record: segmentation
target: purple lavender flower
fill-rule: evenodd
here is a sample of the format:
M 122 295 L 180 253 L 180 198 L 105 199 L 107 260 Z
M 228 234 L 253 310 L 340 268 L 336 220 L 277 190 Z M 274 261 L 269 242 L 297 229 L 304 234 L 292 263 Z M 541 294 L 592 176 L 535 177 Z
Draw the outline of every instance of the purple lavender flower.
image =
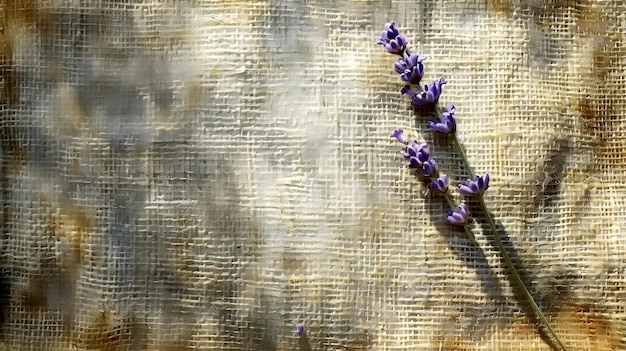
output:
M 482 194 L 489 186 L 489 174 L 487 173 L 482 176 L 476 176 L 476 181 L 466 180 L 465 184 L 459 184 L 458 187 L 460 193 L 466 195 L 471 195 Z
M 439 118 L 435 121 L 428 121 L 428 128 L 432 129 L 445 134 L 450 133 L 454 133 L 456 130 L 456 124 L 454 115 L 455 113 L 455 105 L 447 105 L 447 112 L 443 112 Z
M 448 82 L 442 77 L 440 79 L 435 81 L 429 85 L 427 83 L 424 87 L 424 90 L 416 94 L 412 91 L 410 85 L 406 85 L 401 89 L 401 93 L 409 95 L 411 97 L 413 105 L 422 107 L 431 106 L 436 104 L 442 92 L 442 86 Z
M 376 43 L 384 46 L 386 51 L 392 54 L 402 55 L 404 51 L 408 41 L 404 36 L 400 34 L 399 30 L 395 26 L 395 21 L 385 24 L 385 30 L 381 33 L 380 40 Z
M 417 169 L 416 173 L 420 176 L 426 178 L 430 178 L 434 175 L 436 167 L 436 162 L 432 159 L 430 159 L 422 164 L 421 166 L 422 167 Z
M 404 137 L 403 133 L 403 129 L 397 128 L 395 129 L 394 129 L 390 136 L 395 138 L 401 143 L 406 145 L 408 142 L 408 140 Z
M 401 151 L 401 154 L 407 159 L 409 163 L 409 167 L 416 169 L 416 173 L 420 176 L 427 178 L 433 177 L 436 167 L 436 162 L 430 158 L 430 154 L 428 150 L 428 146 L 426 143 L 420 144 L 415 139 L 411 144 L 407 146 L 405 151 Z
M 434 192 L 440 194 L 444 194 L 447 192 L 449 183 L 449 179 L 447 175 L 441 175 L 440 177 L 436 179 L 431 181 L 429 188 Z
M 306 332 L 305 327 L 303 324 L 298 324 L 297 327 L 297 331 L 298 329 L 299 336 L 304 336 Z
M 404 57 L 399 59 L 394 65 L 395 71 L 400 74 L 401 79 L 406 83 L 418 85 L 424 73 L 424 67 L 422 63 L 426 58 L 426 57 L 416 54 L 411 53 L 408 49 L 405 52 Z
M 409 162 L 410 168 L 416 168 L 422 164 L 430 159 L 430 154 L 428 150 L 428 147 L 426 143 L 420 144 L 415 139 L 411 144 L 407 146 L 405 151 L 401 151 L 401 153 Z
M 463 226 L 467 224 L 467 220 L 469 212 L 467 206 L 462 202 L 459 206 L 458 210 L 454 211 L 451 209 L 448 210 L 448 214 L 446 218 L 447 223 L 452 225 Z

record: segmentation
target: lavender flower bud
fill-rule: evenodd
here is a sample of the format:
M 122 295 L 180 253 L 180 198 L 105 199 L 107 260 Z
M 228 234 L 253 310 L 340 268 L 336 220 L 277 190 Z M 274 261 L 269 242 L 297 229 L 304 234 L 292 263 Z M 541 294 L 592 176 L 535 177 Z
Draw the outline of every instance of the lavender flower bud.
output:
M 467 224 L 467 220 L 469 212 L 467 206 L 462 202 L 459 206 L 458 210 L 454 211 L 451 209 L 448 210 L 448 214 L 446 218 L 447 223 L 452 225 L 463 226 Z
M 466 180 L 465 184 L 459 184 L 458 187 L 460 193 L 464 195 L 473 195 L 482 194 L 486 190 L 487 190 L 489 186 L 489 182 L 490 178 L 488 172 L 482 176 L 476 176 L 476 181 Z
M 444 194 L 447 192 L 449 183 L 449 179 L 447 175 L 441 175 L 440 177 L 436 179 L 431 181 L 429 188 L 434 192 L 440 194 Z
M 442 86 L 447 83 L 443 77 L 429 85 L 427 83 L 424 87 L 424 90 L 416 94 L 411 90 L 410 85 L 406 85 L 401 89 L 401 93 L 409 95 L 411 97 L 413 105 L 423 107 L 431 106 L 436 104 L 442 92 Z
M 403 129 L 397 128 L 395 129 L 394 129 L 390 136 L 395 138 L 401 143 L 406 145 L 408 142 L 408 140 L 404 137 L 403 133 Z
M 428 146 L 426 143 L 420 144 L 415 139 L 411 144 L 406 147 L 405 151 L 401 151 L 401 154 L 408 160 L 409 164 L 409 168 L 416 169 L 417 174 L 422 177 L 429 178 L 433 176 L 435 172 L 436 166 L 436 162 L 430 158 L 430 154 L 428 150 Z
M 415 139 L 411 144 L 406 147 L 405 151 L 401 151 L 401 153 L 408 161 L 412 157 L 419 161 L 420 164 L 426 161 L 430 158 L 430 154 L 428 150 L 428 147 L 426 143 L 420 144 Z
M 297 327 L 298 332 L 299 336 L 304 336 L 306 332 L 305 327 L 303 324 L 298 324 Z
M 416 173 L 420 176 L 426 178 L 430 178 L 434 175 L 436 168 L 436 162 L 432 159 L 430 159 L 422 164 L 421 167 L 416 170 Z
M 422 63 L 426 58 L 426 57 L 417 54 L 413 54 L 407 49 L 403 58 L 401 58 L 394 64 L 394 68 L 397 73 L 399 73 L 402 80 L 410 84 L 419 84 L 424 73 L 424 67 Z
M 402 55 L 406 47 L 408 41 L 404 36 L 400 34 L 399 30 L 395 26 L 395 21 L 385 24 L 385 30 L 381 33 L 380 40 L 376 43 L 384 46 L 386 51 L 392 54 Z
M 428 128 L 435 130 L 438 132 L 446 134 L 449 133 L 454 133 L 456 130 L 456 123 L 454 115 L 455 113 L 455 109 L 454 105 L 449 105 L 447 108 L 447 112 L 443 112 L 439 118 L 435 121 L 428 121 Z

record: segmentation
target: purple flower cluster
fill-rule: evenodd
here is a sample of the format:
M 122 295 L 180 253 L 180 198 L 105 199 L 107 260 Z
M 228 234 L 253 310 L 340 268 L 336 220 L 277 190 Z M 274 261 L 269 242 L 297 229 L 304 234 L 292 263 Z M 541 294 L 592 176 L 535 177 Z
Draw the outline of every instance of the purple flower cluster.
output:
M 447 112 L 443 112 L 438 118 L 438 120 L 434 121 L 428 121 L 428 128 L 432 129 L 438 132 L 446 134 L 451 133 L 456 133 L 456 123 L 454 115 L 455 113 L 455 105 L 447 105 Z
M 395 22 L 393 21 L 386 24 L 385 29 L 381 34 L 379 41 L 377 43 L 382 45 L 385 47 L 386 51 L 392 54 L 402 55 L 406 47 L 408 41 L 404 36 L 400 34 L 399 30 L 395 26 Z
M 445 134 L 456 133 L 455 105 L 448 105 L 445 112 L 439 113 L 437 106 L 439 98 L 442 93 L 442 87 L 448 82 L 442 77 L 430 84 L 425 84 L 423 88 L 419 85 L 424 73 L 424 67 L 423 62 L 426 57 L 413 53 L 406 47 L 408 42 L 396 27 L 394 21 L 386 24 L 385 29 L 382 33 L 378 43 L 384 46 L 387 52 L 400 56 L 394 67 L 395 71 L 400 75 L 401 80 L 407 83 L 400 92 L 409 96 L 412 100 L 412 104 L 421 107 L 433 107 L 437 113 L 436 120 L 428 122 L 428 128 L 437 132 Z M 426 143 L 419 144 L 416 139 L 411 142 L 404 137 L 402 129 L 395 129 L 390 136 L 396 139 L 406 147 L 401 153 L 408 162 L 409 168 L 415 169 L 417 175 L 429 182 L 428 187 L 432 193 L 448 196 L 449 178 L 446 174 L 438 175 L 436 168 L 436 161 L 432 159 Z M 476 177 L 476 181 L 468 180 L 458 186 L 459 193 L 469 196 L 476 195 L 482 195 L 489 186 L 489 173 Z M 448 223 L 453 225 L 466 226 L 470 209 L 462 202 L 456 210 L 450 209 L 446 217 Z
M 448 82 L 442 77 L 436 81 L 429 85 L 425 84 L 423 90 L 418 90 L 417 94 L 413 91 L 410 85 L 405 85 L 401 90 L 401 94 L 407 94 L 412 100 L 412 104 L 417 106 L 426 107 L 431 107 L 436 105 L 441 94 L 443 85 Z
M 468 206 L 461 202 L 457 210 L 449 209 L 446 219 L 449 224 L 460 226 L 466 226 L 469 213 Z
M 411 143 L 404 137 L 403 130 L 398 128 L 393 130 L 390 137 L 395 138 L 399 142 L 405 145 L 405 149 L 399 153 L 409 162 L 409 168 L 416 169 L 416 174 L 426 180 L 431 180 L 428 188 L 435 193 L 444 194 L 448 191 L 449 179 L 447 175 L 442 175 L 432 181 L 436 174 L 436 161 L 430 157 L 430 153 L 426 143 L 419 144 L 415 139 Z
M 385 24 L 385 29 L 381 34 L 380 38 L 377 43 L 384 46 L 386 51 L 391 54 L 398 55 L 399 59 L 394 65 L 394 69 L 400 76 L 401 80 L 408 84 L 401 89 L 401 94 L 407 94 L 411 99 L 413 105 L 421 107 L 431 107 L 435 106 L 442 92 L 442 88 L 446 81 L 443 77 L 435 81 L 431 84 L 426 84 L 423 88 L 419 85 L 424 73 L 424 67 L 423 62 L 427 57 L 412 52 L 407 48 L 408 40 L 400 32 L 396 27 L 394 21 Z
M 469 215 L 469 209 L 465 203 L 460 203 L 458 210 L 449 209 L 446 218 L 446 222 L 453 225 L 460 226 L 464 226 L 467 224 L 467 220 Z
M 426 143 L 420 144 L 415 140 L 411 143 L 407 143 L 406 140 L 402 134 L 402 130 L 397 129 L 390 136 L 394 137 L 404 144 L 406 145 L 405 150 L 401 151 L 402 156 L 409 162 L 409 168 L 416 169 L 416 174 L 424 178 L 429 178 L 433 176 L 436 168 L 436 162 L 430 158 L 430 153 L 428 149 L 428 145 Z
M 481 176 L 476 175 L 476 181 L 466 180 L 465 184 L 459 184 L 458 187 L 459 192 L 464 195 L 479 195 L 483 193 L 489 186 L 489 174 L 487 173 Z
M 436 179 L 431 181 L 429 185 L 429 189 L 434 192 L 438 194 L 443 194 L 447 193 L 448 190 L 449 180 L 448 176 L 444 174 L 440 176 L 440 177 Z
M 442 77 L 430 84 L 420 86 L 420 82 L 424 74 L 424 57 L 411 52 L 407 47 L 407 40 L 396 27 L 394 21 L 386 24 L 378 43 L 384 46 L 386 51 L 400 57 L 394 66 L 394 70 L 399 74 L 401 79 L 405 84 L 400 92 L 411 97 L 412 104 L 419 107 L 418 112 L 436 113 L 435 120 L 428 122 L 428 128 L 439 133 L 449 135 L 448 139 L 454 144 L 462 161 L 470 176 L 474 177 L 466 155 L 455 134 L 456 130 L 455 109 L 454 105 L 449 105 L 444 113 L 437 107 L 443 86 L 448 82 Z M 433 194 L 441 195 L 453 208 L 449 209 L 445 217 L 447 224 L 463 227 L 471 243 L 478 245 L 468 225 L 469 209 L 465 203 L 461 203 L 455 208 L 453 199 L 449 192 L 449 178 L 446 174 L 439 175 L 426 143 L 419 144 L 416 139 L 411 142 L 404 137 L 402 129 L 397 129 L 392 132 L 391 137 L 396 138 L 405 148 L 401 153 L 408 162 L 410 168 L 415 169 L 417 174 Z M 475 180 L 468 179 L 462 183 L 458 184 L 458 190 L 461 195 L 474 197 L 486 218 L 502 257 L 511 271 L 511 275 L 518 284 L 539 320 L 543 323 L 561 350 L 566 350 L 566 348 L 550 325 L 546 317 L 537 305 L 526 284 L 520 277 L 501 239 L 492 216 L 486 209 L 483 194 L 489 187 L 490 175 L 486 173 L 475 176 Z
M 412 53 L 407 49 L 403 56 L 394 64 L 394 68 L 396 72 L 400 75 L 401 80 L 407 83 L 412 84 L 419 84 L 424 73 L 424 67 L 422 63 L 427 57 Z
M 390 136 L 394 138 L 404 145 L 405 149 L 400 152 L 403 157 L 408 161 L 409 168 L 416 170 L 416 174 L 425 180 L 429 181 L 428 186 L 432 193 L 441 195 L 448 196 L 449 181 L 449 177 L 444 174 L 437 176 L 436 163 L 434 159 L 432 159 L 426 143 L 420 143 L 416 140 L 409 142 L 404 136 L 403 129 L 394 129 Z M 458 185 L 458 191 L 463 195 L 482 195 L 489 186 L 489 182 L 490 178 L 488 173 L 481 176 L 476 176 L 476 181 L 467 180 L 463 183 Z M 469 213 L 468 207 L 462 202 L 457 210 L 450 209 L 446 217 L 446 221 L 450 224 L 460 226 L 466 226 Z M 453 107 L 448 109 L 448 113 L 453 113 Z

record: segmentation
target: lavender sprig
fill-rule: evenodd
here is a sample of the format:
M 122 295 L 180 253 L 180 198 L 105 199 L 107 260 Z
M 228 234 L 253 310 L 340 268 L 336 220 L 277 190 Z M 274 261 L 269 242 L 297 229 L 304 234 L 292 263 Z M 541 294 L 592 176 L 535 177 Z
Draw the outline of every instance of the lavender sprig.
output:
M 416 169 L 416 174 L 423 180 L 427 182 L 430 181 L 429 185 L 429 189 L 435 194 L 443 195 L 445 199 L 451 207 L 456 207 L 452 198 L 448 190 L 449 180 L 447 175 L 437 176 L 436 161 L 430 157 L 427 143 L 419 144 L 416 139 L 410 144 L 404 136 L 402 129 L 397 128 L 393 130 L 390 136 L 406 146 L 400 153 L 408 162 L 409 168 Z M 474 245 L 478 245 L 467 223 L 469 210 L 465 204 L 461 204 L 456 211 L 450 210 L 446 219 L 447 223 L 463 227 L 470 242 Z
M 407 83 L 401 90 L 401 94 L 407 94 L 411 99 L 413 105 L 424 108 L 432 107 L 436 113 L 438 119 L 428 122 L 428 128 L 440 133 L 451 135 L 451 140 L 459 154 L 470 178 L 463 184 L 458 184 L 458 189 L 461 194 L 474 197 L 477 201 L 491 229 L 497 246 L 514 279 L 537 316 L 542 322 L 562 350 L 567 350 L 534 299 L 524 282 L 517 271 L 497 230 L 492 214 L 488 211 L 482 194 L 488 189 L 490 178 L 488 172 L 481 176 L 476 176 L 473 172 L 467 157 L 455 134 L 456 130 L 455 107 L 452 105 L 448 106 L 447 111 L 442 113 L 437 105 L 442 92 L 442 86 L 448 82 L 443 77 L 429 85 L 427 84 L 422 88 L 418 85 L 424 73 L 423 61 L 425 57 L 411 53 L 407 46 L 408 42 L 395 26 L 395 21 L 387 24 L 378 43 L 384 45 L 387 52 L 401 56 L 394 66 L 395 71 L 400 75 L 401 80 Z M 406 150 L 401 153 L 409 162 L 409 167 L 417 169 L 417 174 L 430 180 L 436 176 L 435 162 L 431 159 L 426 144 L 418 144 L 416 140 L 410 146 L 402 134 L 402 129 L 395 129 L 391 136 L 406 145 Z M 468 225 L 469 210 L 465 204 L 461 203 L 456 210 L 450 209 L 445 220 L 452 225 L 463 226 L 471 242 L 478 246 Z M 429 189 L 435 193 L 444 195 L 450 206 L 454 207 L 452 199 L 448 191 L 449 178 L 444 175 L 429 182 Z M 411 87 L 415 86 L 416 92 Z

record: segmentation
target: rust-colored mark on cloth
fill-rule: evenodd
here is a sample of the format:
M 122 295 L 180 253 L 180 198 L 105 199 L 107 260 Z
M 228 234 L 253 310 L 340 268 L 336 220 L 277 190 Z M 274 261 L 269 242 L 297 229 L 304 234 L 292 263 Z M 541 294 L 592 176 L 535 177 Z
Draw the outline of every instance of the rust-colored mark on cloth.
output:
M 511 12 L 511 5 L 510 0 L 485 0 L 485 4 L 487 11 L 500 15 L 509 16 Z
M 623 336 L 619 331 L 614 328 L 608 315 L 601 309 L 584 304 L 575 303 L 563 307 L 555 320 L 554 325 L 565 331 L 564 335 L 570 335 L 575 340 L 569 340 L 568 343 L 573 350 L 577 349 L 584 350 L 594 350 L 598 351 L 623 349 L 623 345 L 620 341 Z

